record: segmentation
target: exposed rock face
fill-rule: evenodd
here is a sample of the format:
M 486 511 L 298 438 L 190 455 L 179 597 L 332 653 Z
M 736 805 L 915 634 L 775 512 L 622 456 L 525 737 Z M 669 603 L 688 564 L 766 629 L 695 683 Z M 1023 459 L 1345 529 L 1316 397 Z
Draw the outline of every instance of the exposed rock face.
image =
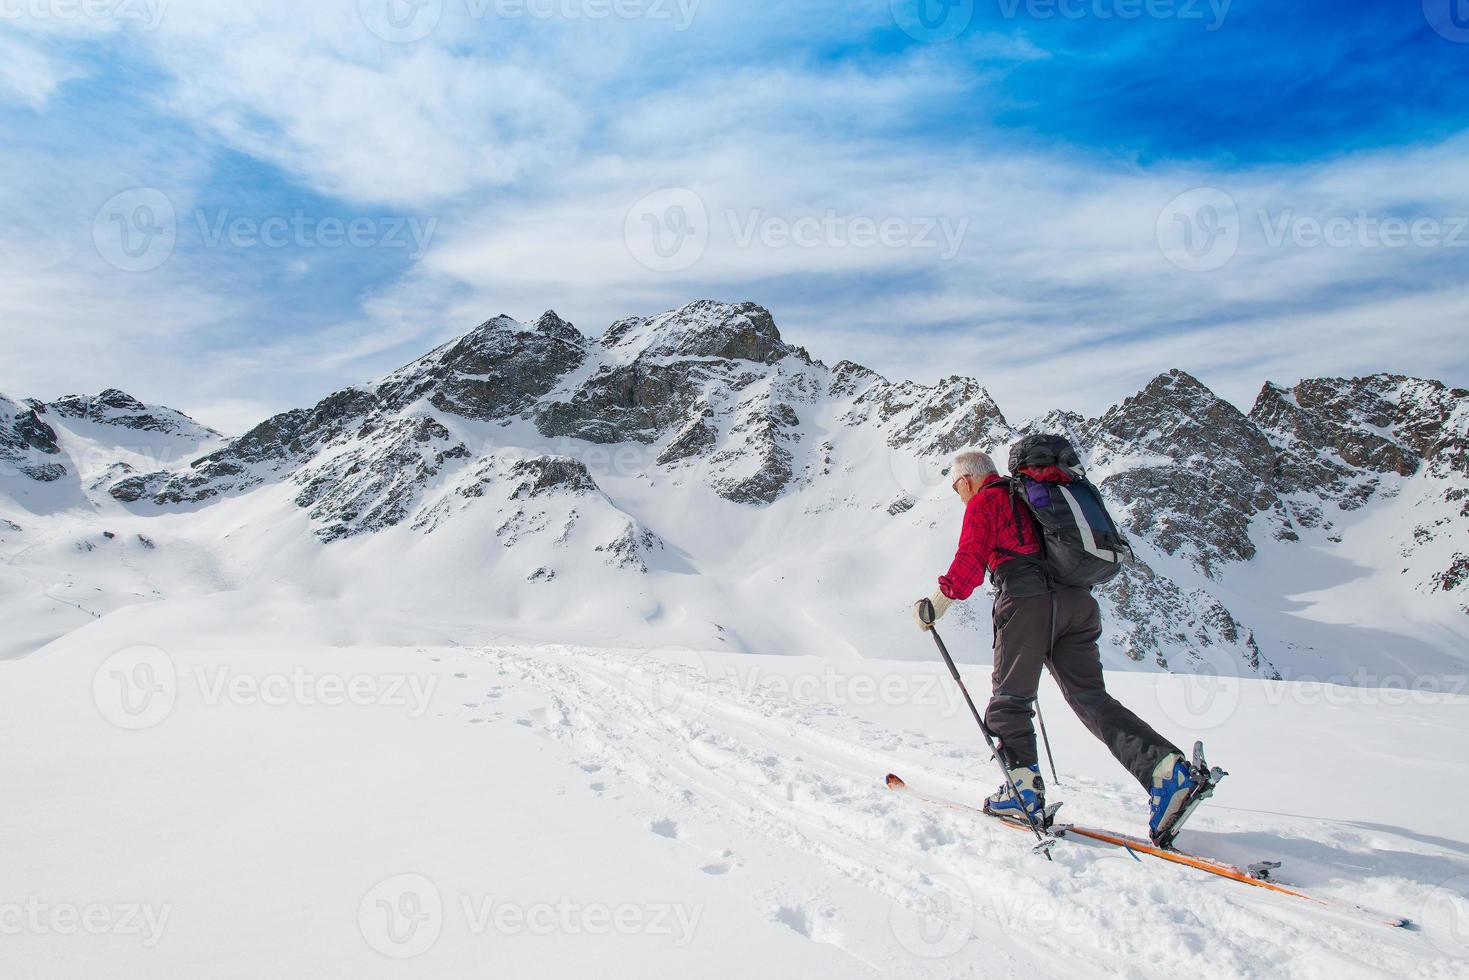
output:
M 448 430 L 431 416 L 416 415 L 387 422 L 346 450 L 303 468 L 293 479 L 303 488 L 294 500 L 319 524 L 318 536 L 327 541 L 397 525 L 412 515 L 420 490 L 452 460 L 468 459 L 470 450 L 452 438 Z
M 888 446 L 895 449 L 903 448 L 924 456 L 944 456 L 972 447 L 1002 449 L 1014 438 L 1015 433 L 987 391 L 972 379 L 951 377 L 932 387 L 910 382 L 892 384 L 854 364 L 839 387 L 849 390 L 861 389 L 844 421 L 852 425 L 872 425 L 884 432 Z
M 542 435 L 554 438 L 575 438 L 597 443 L 610 444 L 625 442 L 654 443 L 667 431 L 683 422 L 702 392 L 702 384 L 713 372 L 701 363 L 654 366 L 636 362 L 615 367 L 606 366 L 580 386 L 567 400 L 544 403 L 537 409 L 536 424 Z
M 736 503 L 753 504 L 771 503 L 785 491 L 795 478 L 793 448 L 800 443 L 799 418 L 789 404 L 766 402 L 747 405 L 730 427 L 731 444 L 710 458 L 713 468 L 725 473 L 714 480 L 712 485 L 720 495 Z
M 510 469 L 510 476 L 519 482 L 511 495 L 512 499 L 539 496 L 555 492 L 568 492 L 573 494 L 600 493 L 600 489 L 583 462 L 567 457 L 537 457 L 531 459 L 514 461 Z
M 868 368 L 851 360 L 841 360 L 832 369 L 827 393 L 829 397 L 839 399 L 855 395 L 873 385 L 886 382 L 882 376 Z
M 1387 375 L 1353 379 L 1311 379 L 1289 389 L 1268 383 L 1258 396 L 1249 417 L 1265 432 L 1279 454 L 1275 481 L 1282 492 L 1305 492 L 1338 503 L 1343 510 L 1355 510 L 1377 493 L 1384 475 L 1410 476 L 1427 460 L 1439 463 L 1445 472 L 1469 473 L 1462 420 L 1469 393 L 1432 382 Z
M 1378 497 L 1415 493 L 1414 520 L 1400 542 L 1400 554 L 1416 563 L 1419 552 L 1432 551 L 1438 565 L 1422 582 L 1429 589 L 1453 592 L 1465 587 L 1465 556 L 1461 551 L 1445 551 L 1443 543 L 1469 537 L 1469 391 L 1448 387 L 1439 382 L 1383 374 L 1353 379 L 1309 379 L 1291 388 L 1266 384 L 1249 414 L 1275 447 L 1274 481 L 1301 526 L 1333 529 L 1338 513 L 1355 511 Z
M 753 505 L 772 503 L 799 482 L 801 468 L 796 459 L 803 449 L 797 405 L 816 403 L 824 388 L 823 370 L 802 349 L 784 343 L 769 312 L 751 303 L 734 304 L 700 301 L 654 317 L 625 319 L 613 324 L 599 342 L 596 369 L 571 390 L 555 392 L 536 409 L 535 422 L 542 435 L 605 444 L 638 443 L 654 447 L 651 462 L 658 467 L 698 468 L 705 481 L 729 501 Z
M 125 428 L 201 439 L 220 436 L 218 432 L 200 424 L 182 413 L 160 406 L 151 406 L 116 388 L 109 388 L 95 396 L 70 395 L 46 404 L 41 410 L 64 417 Z
M 187 471 L 162 472 L 130 477 L 113 486 L 108 493 L 120 501 L 133 502 L 147 498 L 160 505 L 199 502 L 224 494 L 245 492 L 311 459 L 321 448 L 372 434 L 371 418 L 378 413 L 379 403 L 373 392 L 351 387 L 327 397 L 310 410 L 297 409 L 272 417 L 219 449 L 191 463 Z
M 806 352 L 784 343 L 769 311 L 753 303 L 731 304 L 702 299 L 677 310 L 647 318 L 628 318 L 614 323 L 603 336 L 603 346 L 611 352 L 625 356 L 631 352 L 641 358 L 673 358 L 706 357 L 728 360 L 745 360 L 769 365 L 790 356 L 806 359 Z
M 144 403 L 117 389 L 110 388 L 95 396 L 70 395 L 48 403 L 33 398 L 19 404 L 0 395 L 0 476 L 9 470 L 39 482 L 55 482 L 72 475 L 85 478 L 91 491 L 133 472 L 135 468 L 121 457 L 139 453 L 166 460 L 196 453 L 202 445 L 220 439 L 220 434 L 173 409 Z M 62 433 L 76 429 L 88 440 L 83 456 L 73 460 L 64 453 Z M 98 466 L 96 452 L 110 443 L 119 456 Z
M 22 406 L 0 395 L 0 475 L 8 469 L 40 482 L 51 482 L 65 474 L 65 467 L 45 458 L 60 454 L 57 433 L 42 420 L 36 408 L 32 406 Z
M 586 357 L 586 341 L 575 327 L 549 310 L 529 327 L 501 315 L 391 375 L 378 386 L 377 395 L 385 407 L 399 411 L 426 397 L 435 409 L 470 419 L 491 420 L 509 417 L 527 409 L 563 375 L 579 366 Z
M 662 542 L 652 532 L 639 528 L 630 521 L 620 533 L 612 540 L 595 548 L 596 552 L 603 554 L 607 564 L 615 568 L 631 570 L 644 574 L 648 573 L 647 556 L 663 548 Z
M 1263 656 L 1251 632 L 1241 625 L 1220 601 L 1202 589 L 1186 590 L 1171 580 L 1156 573 L 1146 562 L 1135 558 L 1116 579 L 1098 589 L 1098 594 L 1116 615 L 1103 640 L 1135 661 L 1149 661 L 1165 668 L 1232 674 L 1239 670 L 1279 679 L 1280 673 Z
M 638 442 L 650 444 L 711 414 L 710 403 L 752 384 L 764 375 L 763 368 L 790 357 L 808 361 L 803 351 L 784 344 L 769 313 L 754 304 L 729 304 L 701 301 L 656 317 L 623 319 L 612 325 L 600 341 L 600 368 L 566 397 L 545 401 L 536 415 L 539 430 L 549 437 L 573 437 L 601 443 Z
M 659 466 L 669 466 L 710 452 L 717 445 L 719 432 L 713 408 L 705 402 L 694 406 L 690 411 L 690 417 L 674 437 L 663 449 L 656 461 Z
M 1211 577 L 1221 562 L 1248 560 L 1257 552 L 1250 533 L 1252 521 L 1261 516 L 1279 536 L 1293 533 L 1273 481 L 1273 448 L 1263 433 L 1244 415 L 1185 372 L 1174 370 L 1155 379 L 1141 392 L 1082 427 L 1083 445 L 1090 445 L 1090 467 L 1108 498 L 1120 503 L 1128 530 L 1151 539 L 1168 554 L 1182 554 Z
M 1078 413 L 1061 410 L 1053 410 L 1038 418 L 1029 420 L 1016 427 L 1016 440 L 1032 434 L 1060 434 L 1066 436 L 1083 456 L 1087 454 L 1089 449 L 1088 437 L 1086 431 L 1087 420 Z M 1002 469 L 1007 466 L 1007 458 L 996 458 L 996 462 Z

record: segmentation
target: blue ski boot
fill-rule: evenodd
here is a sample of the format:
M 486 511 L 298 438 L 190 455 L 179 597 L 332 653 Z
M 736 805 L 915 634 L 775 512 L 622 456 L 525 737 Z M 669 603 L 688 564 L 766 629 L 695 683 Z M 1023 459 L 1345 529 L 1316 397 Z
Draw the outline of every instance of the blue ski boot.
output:
M 1002 784 L 997 791 L 985 800 L 983 807 L 985 813 L 1012 819 L 1026 825 L 1033 819 L 1041 826 L 1045 827 L 1045 817 L 1044 784 L 1036 764 L 1026 767 L 1017 767 L 1009 770 L 1010 778 L 1020 791 L 1020 802 L 1016 801 L 1009 782 Z
M 1165 850 L 1170 848 L 1184 824 L 1203 800 L 1211 796 L 1216 785 L 1227 773 L 1217 768 L 1210 769 L 1204 759 L 1202 743 L 1195 743 L 1192 765 L 1179 753 L 1171 753 L 1162 760 L 1154 770 L 1150 804 L 1150 838 L 1156 846 Z

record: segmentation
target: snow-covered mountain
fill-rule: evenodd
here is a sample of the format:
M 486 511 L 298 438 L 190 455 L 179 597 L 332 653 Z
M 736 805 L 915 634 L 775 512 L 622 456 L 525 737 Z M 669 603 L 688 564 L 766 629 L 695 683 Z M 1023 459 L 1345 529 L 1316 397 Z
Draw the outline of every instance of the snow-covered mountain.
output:
M 127 542 L 150 541 L 147 554 L 101 589 L 104 599 L 66 596 L 89 615 L 140 597 L 239 593 L 231 608 L 243 616 L 251 589 L 289 588 L 321 617 L 350 607 L 354 635 L 472 636 L 485 630 L 593 642 L 678 642 L 760 652 L 842 651 L 867 656 L 928 657 L 904 617 L 948 563 L 960 516 L 942 469 L 955 449 L 979 445 L 1001 460 L 1019 434 L 1044 428 L 1070 433 L 1137 545 L 1138 562 L 1104 591 L 1109 661 L 1186 671 L 1346 676 L 1356 669 L 1462 672 L 1469 627 L 1469 393 L 1431 381 L 1383 376 L 1305 381 L 1290 390 L 1267 383 L 1248 416 L 1183 371 L 1169 371 L 1095 420 L 1062 411 L 1012 425 L 978 381 L 954 376 L 933 386 L 889 381 L 850 360 L 829 367 L 783 339 L 770 313 L 757 305 L 701 301 L 655 316 L 620 320 L 592 339 L 550 311 L 529 324 L 500 315 L 373 384 L 353 386 L 226 441 L 186 417 L 109 390 L 96 398 L 0 404 L 0 538 L 12 571 L 61 566 L 81 590 Z M 988 646 L 987 605 L 980 599 L 953 614 L 971 652 Z M 7 650 L 75 626 L 73 610 Z M 31 591 L 5 600 L 34 614 L 48 606 Z M 26 535 L 45 536 L 44 563 L 33 547 Z

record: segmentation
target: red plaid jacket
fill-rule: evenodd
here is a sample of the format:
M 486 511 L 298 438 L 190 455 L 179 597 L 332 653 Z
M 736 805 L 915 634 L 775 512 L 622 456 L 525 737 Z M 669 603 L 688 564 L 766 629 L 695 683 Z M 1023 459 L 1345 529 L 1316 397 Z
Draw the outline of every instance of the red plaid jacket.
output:
M 1033 554 L 1039 551 L 1038 531 L 1033 520 L 1022 508 L 1020 515 L 1025 524 L 1025 542 L 1020 541 L 1008 491 L 997 474 L 986 477 L 980 489 L 966 505 L 958 548 L 948 573 L 939 579 L 939 586 L 944 595 L 954 600 L 966 600 L 983 582 L 987 570 L 992 577 L 998 566 L 1014 558 L 997 550 L 1003 548 L 1022 554 Z

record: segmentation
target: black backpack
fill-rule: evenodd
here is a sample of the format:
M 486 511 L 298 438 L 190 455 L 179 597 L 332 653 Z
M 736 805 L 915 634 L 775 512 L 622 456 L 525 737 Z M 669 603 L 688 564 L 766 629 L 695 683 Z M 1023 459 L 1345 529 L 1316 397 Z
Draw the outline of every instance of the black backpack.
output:
M 1121 571 L 1124 555 L 1132 557 L 1131 547 L 1110 516 L 1098 490 L 1087 479 L 1079 456 L 1066 437 L 1050 434 L 1027 435 L 1011 448 L 1007 481 L 1020 542 L 1024 542 L 1040 528 L 1040 555 L 1025 555 L 1002 549 L 1016 559 L 1038 564 L 1050 582 L 1067 586 L 1088 587 L 1108 582 Z M 1021 470 L 1056 467 L 1071 477 L 1070 482 L 1037 479 Z M 1035 519 L 1031 527 L 1020 515 L 1021 506 Z

